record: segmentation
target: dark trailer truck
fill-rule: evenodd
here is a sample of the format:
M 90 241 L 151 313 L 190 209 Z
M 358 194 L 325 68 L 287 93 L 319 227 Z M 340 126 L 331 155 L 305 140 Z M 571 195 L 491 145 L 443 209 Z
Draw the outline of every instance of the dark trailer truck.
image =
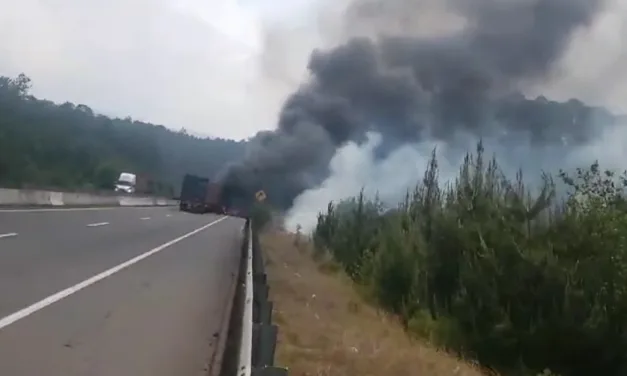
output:
M 201 213 L 206 212 L 206 201 L 209 184 L 209 179 L 189 174 L 186 174 L 183 179 L 180 196 L 180 200 L 179 209 L 182 211 Z
M 241 184 L 230 182 L 232 183 L 221 184 L 220 200 L 225 214 L 232 216 L 247 218 L 254 203 L 254 194 L 247 189 Z
M 210 213 L 219 214 L 225 214 L 226 210 L 225 205 L 223 193 L 223 185 L 216 183 L 209 183 L 207 187 L 206 198 L 206 211 Z
M 232 188 L 221 183 L 211 182 L 208 186 L 206 200 L 206 212 L 222 215 L 243 216 L 246 216 L 241 213 L 248 213 L 238 204 Z
M 245 192 L 239 187 L 235 187 L 231 185 L 226 185 L 219 183 L 211 182 L 208 186 L 206 204 L 207 212 L 222 215 L 226 215 L 242 217 L 246 217 L 249 211 L 244 199 L 246 197 Z
M 189 212 L 200 213 L 212 213 L 220 215 L 226 215 L 242 217 L 247 217 L 254 202 L 254 195 L 246 190 L 239 184 L 229 184 L 225 185 L 220 182 L 213 182 L 208 179 L 189 174 L 184 176 L 180 197 L 180 210 Z

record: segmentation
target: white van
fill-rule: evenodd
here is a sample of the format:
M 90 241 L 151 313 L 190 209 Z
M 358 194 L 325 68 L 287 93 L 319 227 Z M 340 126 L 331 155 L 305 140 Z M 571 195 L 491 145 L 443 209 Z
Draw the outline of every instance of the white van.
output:
M 119 177 L 115 184 L 115 191 L 118 192 L 130 193 L 134 193 L 136 189 L 137 176 L 132 173 L 122 172 Z

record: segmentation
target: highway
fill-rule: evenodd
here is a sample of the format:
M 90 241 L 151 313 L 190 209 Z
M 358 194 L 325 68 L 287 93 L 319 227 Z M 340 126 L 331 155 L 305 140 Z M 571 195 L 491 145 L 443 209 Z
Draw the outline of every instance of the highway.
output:
M 0 210 L 0 376 L 84 376 L 187 376 L 206 375 L 217 350 L 225 318 L 224 311 L 230 301 L 238 266 L 243 220 L 236 218 L 182 213 L 176 208 L 93 208 L 95 209 Z

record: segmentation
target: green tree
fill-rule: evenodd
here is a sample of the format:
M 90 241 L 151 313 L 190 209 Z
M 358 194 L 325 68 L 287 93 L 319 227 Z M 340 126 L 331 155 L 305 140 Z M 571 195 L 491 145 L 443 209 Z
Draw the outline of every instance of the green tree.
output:
M 562 375 L 621 375 L 627 373 L 627 209 L 624 196 L 627 175 L 602 170 L 598 163 L 576 170 L 573 176 L 563 171 L 559 177 L 569 188 L 565 201 L 557 201 L 552 177 L 545 175 L 536 194 L 526 186 L 521 172 L 512 180 L 506 179 L 495 159 L 485 160 L 483 146 L 479 144 L 475 153 L 466 157 L 453 184 L 441 187 L 438 181 L 438 168 L 435 153 L 427 166 L 423 181 L 393 210 L 364 210 L 380 205 L 376 199 L 369 201 L 361 195 L 347 202 L 329 206 L 327 212 L 319 215 L 314 240 L 319 252 L 330 252 L 356 282 L 363 285 L 383 307 L 398 315 L 408 330 L 427 337 L 437 344 L 479 359 L 483 363 L 509 374 L 532 375 L 547 369 Z
M 113 118 L 98 114 L 86 105 L 67 102 L 59 105 L 29 96 L 31 81 L 24 73 L 15 78 L 0 77 L 0 187 L 30 187 L 76 189 L 110 189 L 118 174 L 124 170 L 150 176 L 155 180 L 154 190 L 163 193 L 178 192 L 184 173 L 190 173 L 212 178 L 229 162 L 237 161 L 243 156 L 246 143 L 220 139 L 199 138 L 158 125 L 135 121 L 128 117 L 123 119 Z

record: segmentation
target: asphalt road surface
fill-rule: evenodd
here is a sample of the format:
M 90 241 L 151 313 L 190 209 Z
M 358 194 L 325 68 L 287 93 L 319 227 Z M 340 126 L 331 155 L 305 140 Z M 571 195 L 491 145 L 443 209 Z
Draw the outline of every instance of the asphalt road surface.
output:
M 224 325 L 224 309 L 228 306 L 238 264 L 243 219 L 183 213 L 174 208 L 99 208 L 101 209 L 0 210 L 0 376 L 188 376 L 205 375 L 216 350 L 220 331 Z

